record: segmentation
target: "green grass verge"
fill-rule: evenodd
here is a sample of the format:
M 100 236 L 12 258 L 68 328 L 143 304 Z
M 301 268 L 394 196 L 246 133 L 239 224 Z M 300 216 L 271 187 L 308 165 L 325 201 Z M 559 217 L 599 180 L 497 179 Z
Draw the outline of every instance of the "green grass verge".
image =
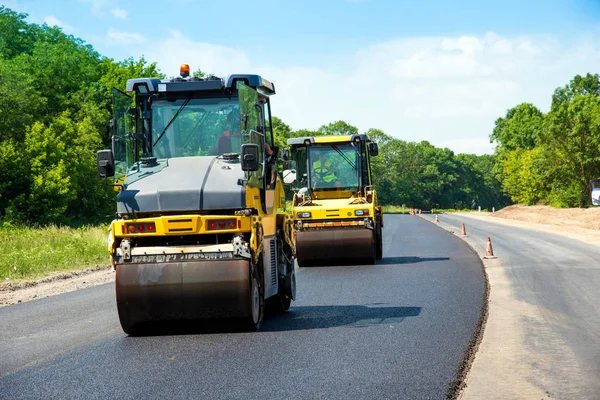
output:
M 105 265 L 109 263 L 109 258 L 107 248 L 107 226 L 77 228 L 59 227 L 34 228 L 30 227 L 20 227 L 0 228 L 0 278 L 2 282 L 40 278 L 56 272 L 79 270 L 98 265 Z
M 468 209 L 437 209 L 437 208 L 432 210 L 433 213 L 444 213 L 463 212 L 478 212 L 478 210 Z M 490 210 L 482 209 L 481 212 L 492 211 Z
M 400 206 L 390 205 L 383 205 L 382 208 L 384 213 L 395 214 L 408 214 L 409 212 L 409 208 L 405 208 Z
M 384 213 L 395 214 L 408 214 L 410 209 L 411 208 L 404 208 L 400 206 L 392 205 L 384 205 L 382 206 Z M 436 209 L 430 210 L 422 210 L 422 212 L 428 213 L 432 212 L 433 213 L 440 213 L 463 212 L 477 212 L 477 210 L 467 209 Z M 490 210 L 486 210 L 482 209 L 482 211 L 492 211 Z

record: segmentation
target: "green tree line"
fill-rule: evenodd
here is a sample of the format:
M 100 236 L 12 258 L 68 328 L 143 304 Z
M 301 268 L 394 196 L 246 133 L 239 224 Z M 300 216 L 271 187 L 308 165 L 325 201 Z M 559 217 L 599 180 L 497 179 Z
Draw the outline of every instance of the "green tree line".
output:
M 526 204 L 545 204 L 557 207 L 585 207 L 590 205 L 589 180 L 600 177 L 600 75 L 589 73 L 585 76 L 576 75 L 566 86 L 557 88 L 553 93 L 550 111 L 545 114 L 533 105 L 528 103 L 522 103 L 508 110 L 505 117 L 497 119 L 490 139 L 496 143 L 495 154 L 497 161 L 493 171 L 494 175 L 501 183 L 503 189 L 514 202 Z
M 101 221 L 115 211 L 114 191 L 97 178 L 95 152 L 109 144 L 108 124 L 110 117 L 111 87 L 124 89 L 128 78 L 161 75 L 154 63 L 147 63 L 145 59 L 117 61 L 102 56 L 82 40 L 63 33 L 60 28 L 27 23 L 27 16 L 0 5 L 0 115 L 0 218 L 5 222 L 22 222 L 74 224 Z
M 447 148 L 438 148 L 426 141 L 417 142 L 409 142 L 393 137 L 378 129 L 369 129 L 365 133 L 379 145 L 379 156 L 372 158 L 372 174 L 380 203 L 387 205 L 396 205 L 405 204 L 409 207 L 426 209 L 437 208 L 445 208 L 472 209 L 480 206 L 484 209 L 499 208 L 510 204 L 510 199 L 502 192 L 500 183 L 493 173 L 495 162 L 495 156 L 489 155 L 456 154 Z M 347 135 L 359 133 L 359 129 L 343 121 L 336 121 L 312 131 L 303 129 L 294 131 L 280 119 L 275 117 L 273 123 L 277 146 L 285 146 L 287 139 L 293 137 L 327 135 Z
M 97 177 L 95 154 L 97 150 L 108 147 L 110 143 L 108 124 L 111 112 L 111 87 L 124 90 L 127 79 L 138 77 L 165 77 L 154 62 L 150 63 L 143 58 L 118 61 L 102 56 L 82 40 L 64 33 L 60 28 L 28 23 L 27 16 L 0 5 L 0 135 L 0 222 L 7 224 L 19 222 L 42 224 L 61 224 L 74 225 L 109 221 L 115 209 L 115 192 Z M 496 157 L 508 157 L 509 152 L 480 156 L 454 153 L 448 149 L 438 148 L 425 141 L 419 143 L 407 142 L 376 129 L 365 132 L 380 144 L 380 156 L 374 159 L 373 172 L 380 201 L 384 204 L 402 204 L 422 208 L 472 208 L 479 204 L 482 208 L 501 207 L 511 202 L 501 189 L 500 182 L 507 177 L 498 172 Z M 360 132 L 357 128 L 343 121 L 335 121 L 316 130 L 295 130 L 275 116 L 273 123 L 277 145 L 284 146 L 288 137 L 349 134 Z M 575 95 L 567 90 L 556 95 L 563 104 L 572 105 Z M 587 103 L 566 107 L 563 120 L 581 108 L 593 106 Z M 573 155 L 565 148 L 565 157 Z M 535 150 L 534 146 L 523 151 Z

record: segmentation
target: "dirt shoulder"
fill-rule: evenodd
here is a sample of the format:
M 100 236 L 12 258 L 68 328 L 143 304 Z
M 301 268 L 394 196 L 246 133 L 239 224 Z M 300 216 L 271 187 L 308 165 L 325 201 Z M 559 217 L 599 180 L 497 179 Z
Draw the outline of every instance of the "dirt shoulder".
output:
M 78 271 L 64 272 L 56 274 L 40 279 L 28 281 L 24 281 L 4 282 L 0 284 L 0 307 L 6 306 L 60 294 L 90 287 L 114 281 L 114 273 L 109 265 L 105 265 Z
M 545 206 L 530 206 L 514 205 L 505 208 L 494 213 L 488 212 L 483 212 L 453 213 L 484 220 L 501 223 L 508 225 L 558 234 L 592 244 L 600 245 L 600 208 L 578 209 L 580 208 L 562 209 L 558 209 Z
M 525 325 L 538 326 L 541 330 L 547 322 L 538 308 L 518 298 L 501 260 L 483 260 L 490 288 L 488 316 L 484 330 L 483 337 L 465 381 L 466 386 L 459 396 L 461 400 L 488 398 L 510 398 L 547 399 L 553 397 L 540 388 L 551 386 L 547 377 L 535 366 L 552 364 L 552 360 L 545 359 L 527 340 Z M 543 206 L 526 206 L 514 205 L 493 213 L 486 212 L 452 213 L 467 217 L 518 227 L 561 235 L 595 245 L 600 245 L 600 209 L 555 209 Z M 556 352 L 562 351 L 562 359 L 567 361 L 561 368 L 569 368 L 575 364 L 567 350 L 557 348 Z M 468 237 L 461 238 L 472 245 L 481 244 Z

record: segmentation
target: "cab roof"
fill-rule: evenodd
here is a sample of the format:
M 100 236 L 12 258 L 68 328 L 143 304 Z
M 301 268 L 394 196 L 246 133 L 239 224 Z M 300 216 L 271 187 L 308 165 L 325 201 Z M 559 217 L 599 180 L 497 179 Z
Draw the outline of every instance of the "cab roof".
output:
M 253 74 L 232 74 L 223 79 L 215 76 L 210 76 L 206 78 L 193 78 L 184 79 L 179 77 L 162 80 L 158 78 L 142 78 L 128 79 L 126 87 L 126 91 L 135 91 L 140 94 L 144 94 L 156 92 L 179 92 L 194 91 L 219 90 L 229 88 L 234 90 L 237 86 L 237 82 L 241 82 L 265 95 L 272 95 L 276 93 L 274 84 L 261 76 Z
M 300 146 L 317 144 L 340 143 L 349 143 L 353 141 L 359 141 L 370 142 L 369 136 L 365 134 L 354 134 L 352 135 L 340 135 L 318 136 L 311 136 L 291 138 L 287 139 L 287 144 L 293 146 Z

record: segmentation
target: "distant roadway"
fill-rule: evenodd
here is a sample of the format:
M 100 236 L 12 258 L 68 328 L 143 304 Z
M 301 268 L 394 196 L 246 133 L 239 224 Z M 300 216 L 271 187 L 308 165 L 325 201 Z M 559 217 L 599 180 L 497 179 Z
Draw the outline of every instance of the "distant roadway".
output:
M 319 267 L 300 269 L 297 274 L 298 297 L 287 314 L 267 316 L 261 331 L 252 333 L 236 332 L 225 326 L 210 331 L 188 327 L 182 332 L 157 332 L 151 336 L 130 337 L 122 332 L 118 320 L 112 283 L 61 295 L 0 308 L 0 399 L 59 398 L 104 399 L 113 398 L 300 399 L 444 399 L 457 375 L 479 321 L 485 294 L 485 281 L 480 258 L 460 239 L 416 216 L 385 215 L 384 259 L 372 266 Z M 552 295 L 539 293 L 545 300 L 552 302 Z M 569 304 L 558 301 L 558 308 Z M 532 279 L 524 271 L 524 280 Z
M 503 320 L 494 322 L 505 332 L 496 332 L 490 325 L 491 319 L 486 325 L 484 338 L 492 338 L 496 341 L 488 351 L 492 353 L 484 368 L 494 371 L 489 374 L 482 373 L 482 382 L 469 383 L 469 387 L 480 385 L 478 395 L 491 390 L 493 377 L 504 377 L 512 372 L 515 378 L 524 382 L 520 390 L 515 392 L 519 398 L 530 398 L 523 394 L 529 384 L 551 398 L 564 399 L 600 399 L 600 247 L 586 243 L 557 234 L 562 227 L 556 227 L 557 233 L 542 232 L 473 218 L 463 215 L 439 214 L 439 226 L 460 235 L 462 222 L 466 227 L 467 237 L 479 254 L 485 254 L 487 238 L 491 237 L 493 250 L 497 260 L 489 263 L 488 273 L 502 272 L 507 281 L 489 278 L 492 285 L 491 308 L 496 307 Z M 505 392 L 486 398 L 513 398 Z M 422 214 L 424 218 L 432 222 L 435 216 Z M 506 378 L 507 383 L 514 387 L 515 383 Z

